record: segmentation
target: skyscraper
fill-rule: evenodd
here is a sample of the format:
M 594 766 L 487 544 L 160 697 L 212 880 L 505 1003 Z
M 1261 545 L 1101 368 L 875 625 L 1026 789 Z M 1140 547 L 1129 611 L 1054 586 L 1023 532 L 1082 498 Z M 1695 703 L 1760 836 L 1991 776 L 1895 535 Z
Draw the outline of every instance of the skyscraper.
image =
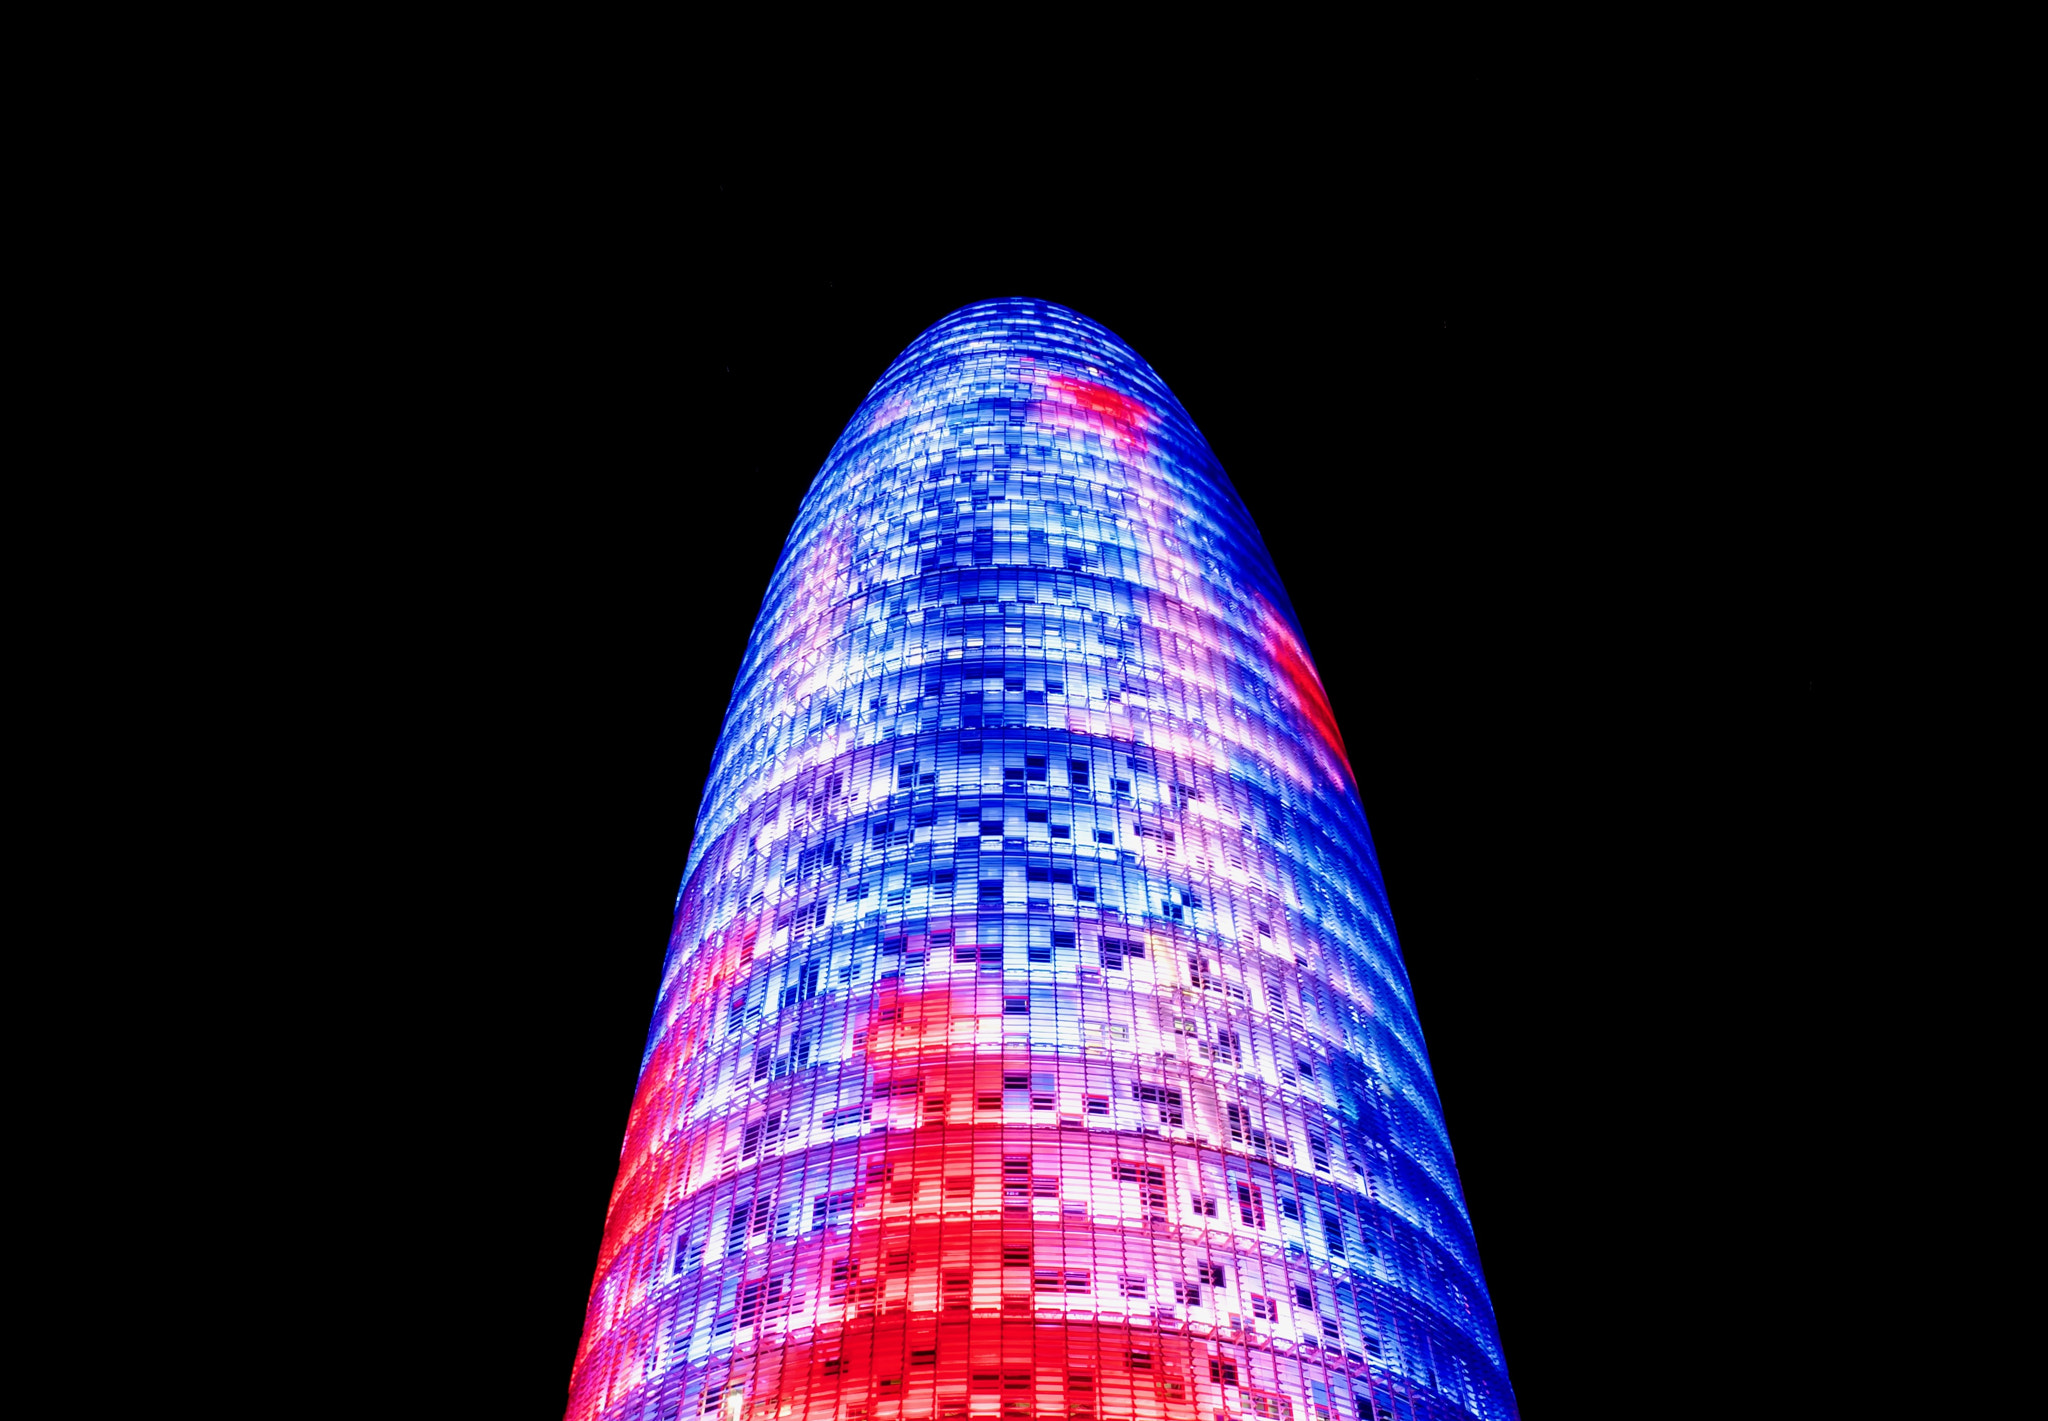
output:
M 1062 1416 L 1078 1421 L 1365 1421 L 1516 1416 L 1485 1284 L 1348 754 L 1280 582 L 1246 510 L 1188 415 L 1143 360 L 1101 326 L 1045 301 L 1005 300 L 965 307 L 924 332 L 884 373 L 840 437 L 805 499 L 757 620 L 706 784 L 572 1380 L 569 1417 L 829 1420 Z

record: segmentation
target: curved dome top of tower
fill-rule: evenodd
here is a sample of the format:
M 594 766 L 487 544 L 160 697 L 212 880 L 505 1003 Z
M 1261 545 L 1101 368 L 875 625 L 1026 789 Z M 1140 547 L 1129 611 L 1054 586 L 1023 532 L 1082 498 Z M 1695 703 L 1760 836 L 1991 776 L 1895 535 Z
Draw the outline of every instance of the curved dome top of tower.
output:
M 963 306 L 933 324 L 896 358 L 874 385 L 870 399 L 937 359 L 958 360 L 983 352 L 1032 357 L 1053 367 L 1087 370 L 1109 376 L 1125 387 L 1137 387 L 1156 411 L 1178 417 L 1195 440 L 1201 438 L 1172 393 L 1145 360 L 1106 327 L 1066 307 L 1032 298 L 1003 298 Z
M 1169 697 L 1156 711 L 1203 740 L 1221 732 L 1211 721 L 1281 706 L 1288 731 L 1277 740 L 1225 736 L 1245 772 L 1281 776 L 1306 794 L 1332 793 L 1365 842 L 1347 754 L 1297 621 L 1255 524 L 1192 419 L 1146 362 L 1104 327 L 1052 302 L 1008 298 L 967 306 L 934 324 L 898 356 L 855 411 L 808 490 L 773 576 L 742 665 L 701 805 L 690 871 L 746 802 L 835 754 L 897 734 L 908 677 L 940 684 L 969 664 L 987 668 L 987 649 L 1009 638 L 989 630 L 986 608 L 1090 620 L 1093 633 L 1066 626 L 1049 641 L 1018 630 L 1015 662 L 1075 662 L 1074 675 L 1053 672 L 1067 715 L 1147 707 L 1159 691 L 1142 667 L 1193 641 L 1221 655 L 1204 710 Z M 965 711 L 933 721 L 933 732 L 972 729 Z
M 821 468 L 812 497 L 839 472 L 859 468 L 869 447 L 918 410 L 910 393 L 939 373 L 977 364 L 1013 367 L 1016 376 L 1035 376 L 1041 400 L 983 393 L 948 380 L 944 394 L 950 408 L 1006 414 L 1020 424 L 1062 419 L 1061 405 L 1075 421 L 1097 428 L 1113 443 L 1112 457 L 1145 464 L 1187 500 L 1184 512 L 1207 526 L 1198 533 L 1229 540 L 1231 572 L 1248 580 L 1300 630 L 1297 619 L 1254 521 L 1197 425 L 1163 380 L 1141 356 L 1107 327 L 1069 308 L 1039 298 L 1013 297 L 970 303 L 939 319 L 904 349 L 872 387 Z M 791 537 L 792 548 L 808 526 L 801 516 Z

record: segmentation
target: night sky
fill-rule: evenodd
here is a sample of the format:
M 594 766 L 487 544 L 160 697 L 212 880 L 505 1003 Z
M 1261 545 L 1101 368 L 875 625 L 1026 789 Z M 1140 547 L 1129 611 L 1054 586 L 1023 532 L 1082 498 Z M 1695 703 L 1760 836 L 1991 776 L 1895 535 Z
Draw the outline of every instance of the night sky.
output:
M 1770 388 L 1721 357 L 1736 339 L 1709 294 L 1616 303 L 1532 257 L 1496 264 L 1483 237 L 1344 197 L 1302 199 L 1256 183 L 1144 204 L 1111 189 L 1079 230 L 1058 207 L 860 206 L 714 171 L 652 197 L 605 195 L 482 267 L 421 322 L 401 397 L 424 410 L 393 488 L 406 512 L 394 544 L 414 592 L 375 717 L 406 744 L 389 970 L 419 986 L 410 1175 L 425 1247 L 455 1247 L 465 1282 L 462 1371 L 479 1416 L 559 1416 L 700 789 L 749 629 L 801 496 L 845 421 L 892 357 L 941 314 L 984 296 L 1040 295 L 1105 323 L 1154 366 L 1201 428 L 1257 520 L 1306 633 L 1358 773 L 1518 1396 L 1530 1418 L 1578 1414 L 1590 1381 L 1678 1373 L 1698 1354 L 1696 1296 L 1734 1230 L 1700 1142 L 1742 1127 L 1730 1071 L 1763 1044 L 1769 961 L 1808 924 L 1795 866 L 1810 846 L 1823 662 L 1811 553 L 1818 496 L 1771 440 Z

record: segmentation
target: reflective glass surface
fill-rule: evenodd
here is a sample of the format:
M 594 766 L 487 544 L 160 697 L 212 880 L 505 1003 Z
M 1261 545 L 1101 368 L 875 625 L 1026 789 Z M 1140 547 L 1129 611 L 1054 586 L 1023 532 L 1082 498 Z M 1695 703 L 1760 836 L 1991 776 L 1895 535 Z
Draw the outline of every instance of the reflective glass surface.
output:
M 1051 303 L 1014 299 L 965 307 L 928 330 L 884 372 L 816 476 L 776 570 L 734 689 L 697 825 L 574 1372 L 568 1415 L 577 1418 L 1074 1418 L 1078 1421 L 1367 1421 L 1516 1415 L 1464 1202 L 1347 752 L 1283 589 L 1247 512 L 1186 412 L 1144 361 L 1101 326 Z

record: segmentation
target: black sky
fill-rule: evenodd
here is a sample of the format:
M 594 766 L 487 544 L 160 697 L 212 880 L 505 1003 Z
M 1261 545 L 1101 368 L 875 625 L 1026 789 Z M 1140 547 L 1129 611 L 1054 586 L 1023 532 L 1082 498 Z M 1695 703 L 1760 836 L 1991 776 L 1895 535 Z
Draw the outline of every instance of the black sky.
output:
M 1306 631 L 1359 776 L 1518 1395 L 1531 1418 L 1574 1412 L 1591 1346 L 1617 1377 L 1690 1366 L 1696 1276 L 1739 1229 L 1740 1207 L 1701 1183 L 1697 1141 L 1736 1126 L 1741 1059 L 1768 1046 L 1768 962 L 1810 914 L 1791 868 L 1812 835 L 1817 689 L 1830 675 L 1815 553 L 1816 477 L 1777 436 L 1777 388 L 1741 361 L 1744 309 L 1675 279 L 1616 294 L 1568 250 L 1501 244 L 1468 226 L 1273 180 L 1146 203 L 1106 192 L 1086 225 L 1058 209 L 961 202 L 874 204 L 707 170 L 673 189 L 561 195 L 573 210 L 508 248 L 442 250 L 415 278 L 430 292 L 383 397 L 407 410 L 373 479 L 398 513 L 359 573 L 392 638 L 364 714 L 398 754 L 386 972 L 417 987 L 417 1071 L 406 1185 L 435 1236 L 460 1219 L 467 1374 L 503 1415 L 559 1415 L 699 791 L 747 633 L 801 496 L 845 420 L 894 354 L 945 312 L 984 296 L 1042 295 L 1104 322 L 1153 365 L 1195 418 L 1254 514 Z

